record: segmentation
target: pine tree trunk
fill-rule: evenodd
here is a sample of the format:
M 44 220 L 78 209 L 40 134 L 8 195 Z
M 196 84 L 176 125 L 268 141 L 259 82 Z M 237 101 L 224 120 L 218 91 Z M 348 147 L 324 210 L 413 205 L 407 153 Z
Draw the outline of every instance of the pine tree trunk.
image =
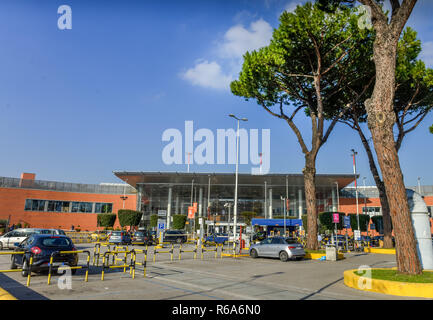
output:
M 388 200 L 395 234 L 397 267 L 400 273 L 409 274 L 420 274 L 422 271 L 420 262 L 416 248 L 416 244 L 403 177 L 395 144 L 393 129 L 396 119 L 392 108 L 394 96 L 397 39 L 387 32 L 377 32 L 376 39 L 374 46 L 374 59 L 376 67 L 376 81 L 372 98 L 366 101 L 366 105 L 368 116 L 368 126 L 371 132 L 377 157 L 381 170 Z
M 307 214 L 308 227 L 307 248 L 311 250 L 316 250 L 319 248 L 318 243 L 318 225 L 317 223 L 318 219 L 318 215 L 316 203 L 316 195 L 315 176 L 316 172 L 315 165 L 315 157 L 310 155 L 306 155 L 305 159 L 305 167 L 303 170 L 305 190 L 305 195 Z

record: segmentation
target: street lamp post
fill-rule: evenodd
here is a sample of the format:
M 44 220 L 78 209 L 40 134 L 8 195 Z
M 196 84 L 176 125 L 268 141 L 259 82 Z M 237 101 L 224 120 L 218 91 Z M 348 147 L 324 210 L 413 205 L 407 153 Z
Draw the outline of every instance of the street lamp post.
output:
M 237 221 L 238 191 L 238 173 L 239 153 L 239 124 L 241 120 L 244 121 L 248 121 L 248 119 L 244 118 L 237 118 L 235 115 L 231 114 L 229 116 L 237 120 L 236 144 L 236 163 L 235 184 L 235 189 L 234 210 L 234 220 L 233 224 L 234 232 L 233 230 L 234 236 L 234 244 L 235 242 L 237 230 Z
M 357 152 L 353 149 L 351 149 L 353 158 L 353 164 L 355 183 L 356 204 L 357 223 L 357 227 L 359 235 L 360 233 L 360 226 L 359 217 L 358 198 L 357 180 L 356 165 L 356 161 L 355 157 L 357 154 Z

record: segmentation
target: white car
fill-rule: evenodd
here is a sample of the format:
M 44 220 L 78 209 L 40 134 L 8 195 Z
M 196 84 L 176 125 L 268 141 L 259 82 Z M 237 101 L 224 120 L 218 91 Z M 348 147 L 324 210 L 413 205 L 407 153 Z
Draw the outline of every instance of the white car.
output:
M 36 233 L 40 233 L 40 229 L 22 228 L 24 229 L 16 229 L 9 232 L 1 236 L 0 237 L 0 250 L 5 249 L 13 249 L 17 246 L 14 244 L 23 242 L 24 240 L 32 234 Z

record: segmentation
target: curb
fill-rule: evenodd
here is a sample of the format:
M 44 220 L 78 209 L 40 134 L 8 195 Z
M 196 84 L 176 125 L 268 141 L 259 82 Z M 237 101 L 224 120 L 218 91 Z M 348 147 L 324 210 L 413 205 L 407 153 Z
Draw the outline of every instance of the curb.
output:
M 318 260 L 323 259 L 324 256 L 326 260 L 326 253 L 306 253 L 305 255 L 305 259 L 309 259 Z M 337 255 L 337 260 L 341 260 L 345 258 L 344 255 L 345 254 L 339 253 Z
M 427 283 L 414 283 L 390 281 L 386 280 L 370 279 L 365 277 L 359 276 L 354 273 L 358 269 L 353 269 L 344 271 L 344 284 L 349 287 L 357 290 L 373 292 L 390 295 L 409 297 L 429 298 L 433 299 L 433 283 L 425 284 Z M 390 270 L 390 268 L 376 268 L 376 270 Z M 368 285 L 368 288 L 363 287 Z
M 5 290 L 1 288 L 0 289 L 0 300 L 17 300 L 17 298 L 16 298 L 10 294 L 10 293 Z
M 394 255 L 396 254 L 396 250 L 395 249 L 391 249 L 375 248 L 364 248 L 364 252 L 368 253 L 383 254 L 390 254 Z

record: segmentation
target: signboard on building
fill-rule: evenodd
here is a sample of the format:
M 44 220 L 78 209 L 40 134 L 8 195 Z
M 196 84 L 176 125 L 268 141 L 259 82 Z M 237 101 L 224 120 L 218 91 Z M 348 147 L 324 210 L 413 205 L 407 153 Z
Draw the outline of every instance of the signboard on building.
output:
M 357 241 L 361 240 L 361 232 L 358 230 L 354 230 L 354 235 L 355 241 Z
M 165 210 L 158 210 L 158 217 L 166 217 L 167 213 L 167 211 Z
M 333 216 L 333 223 L 339 223 L 339 214 L 338 213 L 334 213 Z
M 194 219 L 195 214 L 194 207 L 190 206 L 188 208 L 188 218 L 190 219 Z

